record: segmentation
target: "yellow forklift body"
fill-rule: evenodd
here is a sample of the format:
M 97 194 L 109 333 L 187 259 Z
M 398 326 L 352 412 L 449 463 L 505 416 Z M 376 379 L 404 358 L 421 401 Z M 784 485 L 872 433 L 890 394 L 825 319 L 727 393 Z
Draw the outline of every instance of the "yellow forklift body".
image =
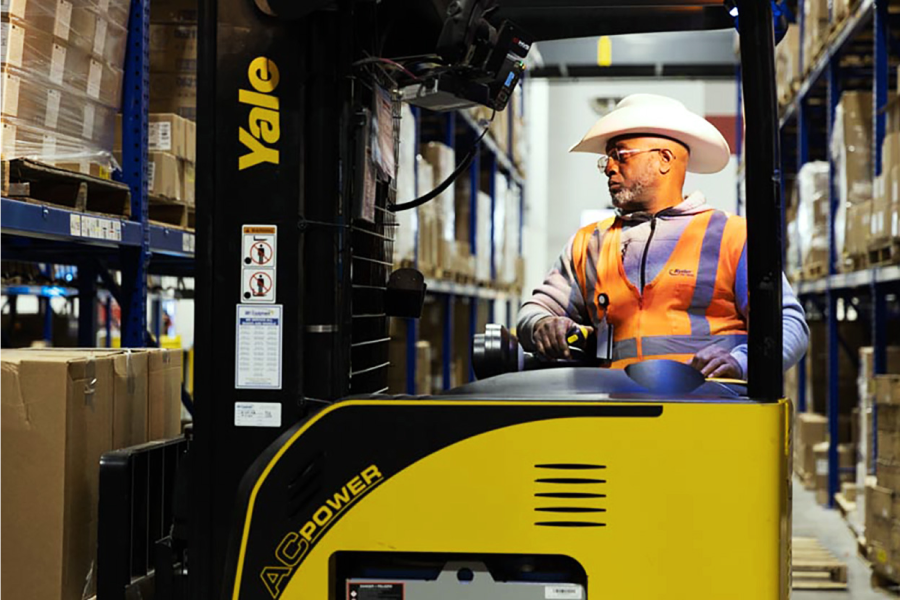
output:
M 653 599 L 663 598 L 775 600 L 790 597 L 790 402 L 766 403 L 696 400 L 650 401 L 661 410 L 652 418 L 613 418 L 581 416 L 586 407 L 633 407 L 644 402 L 575 402 L 434 400 L 368 400 L 340 402 L 320 412 L 289 436 L 253 484 L 246 510 L 233 591 L 234 600 L 242 598 L 242 578 L 259 578 L 243 585 L 264 586 L 274 600 L 334 599 L 333 556 L 341 551 L 563 555 L 578 561 L 586 575 L 586 598 Z M 494 428 L 453 442 L 388 475 L 376 461 L 363 461 L 363 467 L 340 488 L 325 491 L 329 500 L 309 510 L 308 522 L 284 528 L 284 536 L 262 570 L 246 571 L 247 540 L 254 527 L 254 506 L 260 487 L 291 446 L 304 443 L 304 435 L 330 414 L 357 406 L 440 406 L 454 411 L 475 407 L 500 411 L 551 403 L 556 415 L 572 409 L 572 417 L 555 416 Z M 404 453 L 404 435 L 390 434 L 380 442 Z

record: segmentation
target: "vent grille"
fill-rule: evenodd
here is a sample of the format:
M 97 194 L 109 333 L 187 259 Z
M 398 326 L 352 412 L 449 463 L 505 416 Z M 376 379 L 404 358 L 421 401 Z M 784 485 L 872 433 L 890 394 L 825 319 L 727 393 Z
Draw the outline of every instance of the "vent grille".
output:
M 599 506 L 601 500 L 607 497 L 605 486 L 607 482 L 605 473 L 606 465 L 578 463 L 548 463 L 535 465 L 539 475 L 533 481 L 538 486 L 534 496 L 536 500 L 534 512 L 548 517 L 552 514 L 567 515 L 568 520 L 548 520 L 536 521 L 533 525 L 543 527 L 584 528 L 605 527 L 607 522 L 595 520 L 607 511 L 606 506 Z M 571 477 L 572 471 L 587 472 L 584 477 Z M 567 500 L 571 502 L 562 503 L 558 500 Z M 604 478 L 595 477 L 600 474 L 604 474 Z

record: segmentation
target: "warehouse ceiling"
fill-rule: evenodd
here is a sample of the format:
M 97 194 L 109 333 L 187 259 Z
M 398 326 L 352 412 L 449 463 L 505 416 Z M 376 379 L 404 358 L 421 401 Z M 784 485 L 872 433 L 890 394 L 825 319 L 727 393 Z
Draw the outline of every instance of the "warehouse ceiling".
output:
M 642 77 L 680 77 L 729 78 L 734 76 L 738 58 L 735 52 L 735 33 L 733 29 L 707 32 L 664 32 L 539 42 L 536 46 L 539 58 L 532 67 L 530 77 L 585 77 L 589 76 Z

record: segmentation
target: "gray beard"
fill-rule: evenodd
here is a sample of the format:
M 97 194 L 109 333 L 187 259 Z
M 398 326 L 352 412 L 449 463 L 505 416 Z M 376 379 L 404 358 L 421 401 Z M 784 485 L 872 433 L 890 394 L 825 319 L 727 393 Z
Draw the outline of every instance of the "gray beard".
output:
M 633 186 L 629 188 L 625 188 L 611 194 L 614 207 L 628 211 L 640 210 L 643 206 L 635 206 L 635 198 L 643 196 L 646 186 L 641 182 L 635 182 Z

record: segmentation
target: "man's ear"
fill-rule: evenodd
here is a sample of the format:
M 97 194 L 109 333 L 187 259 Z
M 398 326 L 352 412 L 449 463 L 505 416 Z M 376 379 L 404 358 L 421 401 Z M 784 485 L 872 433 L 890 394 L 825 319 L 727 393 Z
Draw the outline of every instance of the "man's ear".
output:
M 671 150 L 667 149 L 663 149 L 658 152 L 660 159 L 660 173 L 665 174 L 671 170 L 673 161 L 675 160 L 675 155 Z

